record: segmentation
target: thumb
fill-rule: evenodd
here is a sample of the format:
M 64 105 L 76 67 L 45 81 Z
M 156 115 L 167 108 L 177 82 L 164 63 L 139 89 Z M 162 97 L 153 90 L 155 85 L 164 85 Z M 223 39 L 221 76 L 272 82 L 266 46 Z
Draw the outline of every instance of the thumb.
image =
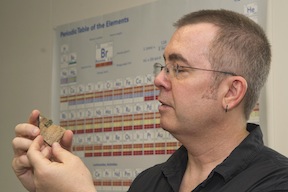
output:
M 54 142 L 52 145 L 52 149 L 53 159 L 58 162 L 61 163 L 65 163 L 66 159 L 69 160 L 69 158 L 70 158 L 72 154 L 70 152 L 63 148 L 62 147 L 58 142 Z
M 42 136 L 40 135 L 38 135 L 34 140 L 31 145 L 28 151 L 27 152 L 27 156 L 32 166 L 36 168 L 43 166 L 45 164 L 49 164 L 50 162 L 41 152 L 41 147 L 44 146 L 44 141 Z

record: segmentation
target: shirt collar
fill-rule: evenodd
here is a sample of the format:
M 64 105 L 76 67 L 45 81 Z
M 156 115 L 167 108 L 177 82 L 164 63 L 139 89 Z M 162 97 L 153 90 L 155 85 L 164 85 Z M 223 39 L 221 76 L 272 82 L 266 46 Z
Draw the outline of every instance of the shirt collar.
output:
M 179 191 L 179 187 L 181 183 L 182 179 L 183 176 L 185 172 L 188 159 L 188 156 L 186 148 L 183 146 L 181 146 L 178 150 L 174 152 L 174 153 L 164 164 L 162 168 L 162 171 L 164 175 L 165 175 L 168 181 L 168 182 L 173 189 L 175 191 Z
M 215 172 L 219 173 L 223 177 L 226 182 L 228 181 L 240 172 L 246 168 L 264 146 L 263 141 L 263 136 L 259 125 L 248 123 L 246 128 L 250 133 L 231 153 L 224 161 L 215 168 L 213 172 Z
M 259 125 L 248 123 L 246 128 L 250 133 L 240 144 L 240 145 L 235 148 L 227 158 L 212 171 L 207 180 L 216 173 L 222 176 L 225 182 L 229 181 L 233 176 L 238 174 L 241 170 L 245 169 L 254 158 L 257 154 L 264 146 L 262 137 L 263 137 L 262 133 L 260 129 Z M 167 161 L 167 162 L 163 164 L 162 171 L 164 175 L 165 175 L 174 191 L 178 191 L 182 180 L 182 178 L 185 172 L 188 159 L 187 149 L 182 145 Z

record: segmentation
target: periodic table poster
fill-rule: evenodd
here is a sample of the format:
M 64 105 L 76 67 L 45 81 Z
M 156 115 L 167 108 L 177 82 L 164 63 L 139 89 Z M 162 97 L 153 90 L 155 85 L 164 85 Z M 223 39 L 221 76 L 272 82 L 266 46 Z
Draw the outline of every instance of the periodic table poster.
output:
M 55 102 L 59 103 L 58 108 L 54 112 L 59 115 L 59 122 L 61 126 L 74 131 L 73 148 L 73 153 L 80 156 L 91 172 L 98 192 L 111 191 L 127 191 L 134 178 L 143 170 L 157 163 L 165 161 L 181 144 L 160 127 L 157 96 L 159 92 L 154 85 L 153 64 L 157 62 L 163 63 L 163 52 L 174 30 L 173 23 L 186 13 L 205 8 L 226 8 L 245 14 L 265 26 L 266 1 L 247 0 L 243 1 L 239 0 L 160 0 L 155 2 L 125 10 L 77 22 L 66 24 L 56 28 L 56 59 L 55 64 L 57 95 Z M 259 110 L 257 106 L 251 116 L 253 121 L 257 121 L 259 116 Z

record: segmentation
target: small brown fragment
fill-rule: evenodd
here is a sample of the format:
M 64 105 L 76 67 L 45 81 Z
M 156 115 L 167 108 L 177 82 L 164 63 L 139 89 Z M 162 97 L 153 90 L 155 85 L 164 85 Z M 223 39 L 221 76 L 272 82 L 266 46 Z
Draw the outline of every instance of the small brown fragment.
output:
M 45 142 L 49 145 L 51 146 L 54 142 L 60 142 L 61 138 L 62 138 L 65 131 L 65 130 L 63 127 L 56 125 L 53 124 L 52 120 L 50 120 L 41 115 L 40 114 L 38 122 L 39 121 L 40 134 L 43 136 Z

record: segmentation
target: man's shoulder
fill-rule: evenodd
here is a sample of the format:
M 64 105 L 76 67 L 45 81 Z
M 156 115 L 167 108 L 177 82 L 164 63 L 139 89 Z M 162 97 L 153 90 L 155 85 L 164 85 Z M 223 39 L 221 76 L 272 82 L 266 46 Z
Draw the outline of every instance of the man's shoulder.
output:
M 259 177 L 261 177 L 261 178 L 258 182 L 259 186 L 257 191 L 288 191 L 288 158 L 282 154 L 270 148 L 265 146 L 260 152 L 259 156 L 260 156 L 259 160 L 256 159 L 254 166 L 257 168 Z
M 139 178 L 143 177 L 152 178 L 159 175 L 162 175 L 162 167 L 163 167 L 165 163 L 160 163 L 162 164 L 157 164 L 153 166 L 148 168 L 140 173 L 137 177 Z
M 252 166 L 254 170 L 258 170 L 257 172 L 261 173 L 261 177 L 265 178 L 269 180 L 274 180 L 274 182 L 279 184 L 281 183 L 288 187 L 288 158 L 282 154 L 273 149 L 266 146 L 263 147 L 263 148 L 256 157 L 253 162 L 251 166 Z
M 161 188 L 161 190 L 167 188 L 166 192 L 167 191 L 169 191 L 168 189 L 170 188 L 168 184 L 165 182 L 163 182 L 163 178 L 165 180 L 162 173 L 162 169 L 163 163 L 162 164 L 158 164 L 151 167 L 145 170 L 138 175 L 134 180 L 131 185 L 129 189 L 129 192 L 139 192 L 154 191 L 158 191 L 155 189 Z
M 269 160 L 270 163 L 275 164 L 275 166 L 276 166 L 288 169 L 288 157 L 280 153 L 273 149 L 266 146 L 265 145 L 261 151 L 260 150 L 260 155 L 265 159 Z M 287 173 L 288 175 L 288 172 Z

